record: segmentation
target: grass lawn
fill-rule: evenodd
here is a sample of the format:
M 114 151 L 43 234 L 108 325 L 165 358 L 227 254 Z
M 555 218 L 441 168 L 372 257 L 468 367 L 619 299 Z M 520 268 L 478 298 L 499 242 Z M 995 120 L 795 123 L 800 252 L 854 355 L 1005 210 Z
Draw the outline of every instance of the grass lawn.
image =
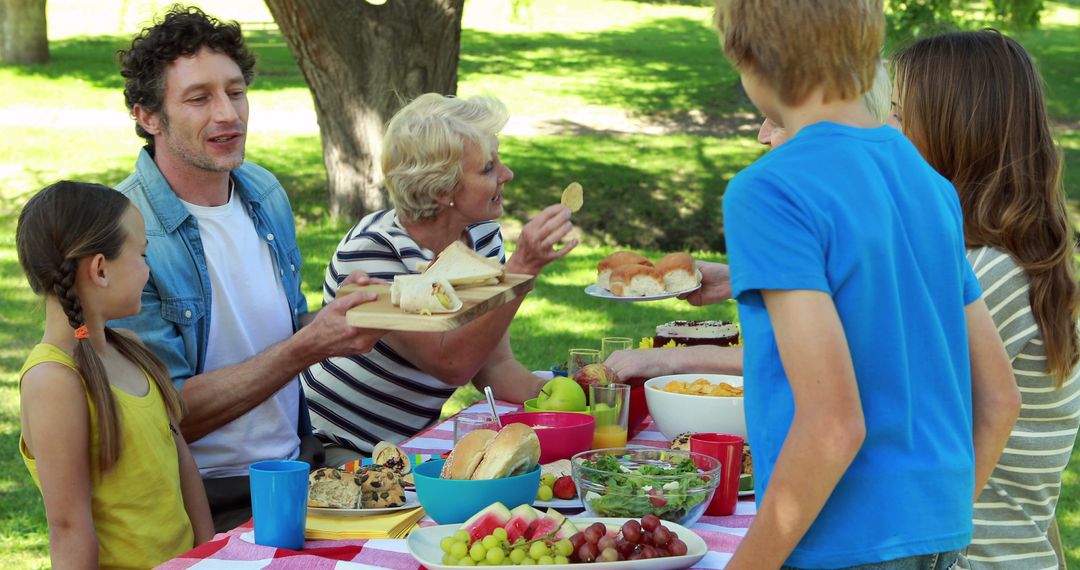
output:
M 514 114 L 512 134 L 503 137 L 502 154 L 517 176 L 506 192 L 507 214 L 502 221 L 509 236 L 534 212 L 558 199 L 559 191 L 573 179 L 586 188 L 586 207 L 574 217 L 586 245 L 545 271 L 511 328 L 515 353 L 524 364 L 541 370 L 565 358 L 567 348 L 599 343 L 600 336 L 647 337 L 656 324 L 677 318 L 736 318 L 733 303 L 702 310 L 671 300 L 645 304 L 602 302 L 580 291 L 593 280 L 594 264 L 619 243 L 653 254 L 685 248 L 703 259 L 722 259 L 723 237 L 719 200 L 728 179 L 763 152 L 753 139 L 754 114 L 738 87 L 738 78 L 721 57 L 706 9 L 682 4 L 627 0 L 541 0 L 515 17 L 507 0 L 467 0 L 460 72 L 460 94 L 492 93 L 503 99 Z M 75 0 L 51 0 L 48 4 L 53 63 L 45 67 L 0 67 L 0 198 L 0 568 L 48 567 L 47 535 L 40 498 L 19 459 L 17 372 L 28 350 L 40 336 L 41 308 L 21 276 L 14 248 L 15 219 L 29 194 L 60 177 L 116 184 L 129 173 L 140 144 L 125 114 L 114 54 L 151 15 L 169 3 L 152 0 L 100 0 L 90 12 Z M 252 90 L 249 158 L 275 171 L 289 192 L 295 206 L 308 300 L 316 306 L 326 260 L 351 222 L 326 216 L 325 172 L 309 93 L 286 47 L 256 32 L 259 79 Z M 1074 62 L 1080 59 L 1080 0 L 1050 2 L 1043 28 L 1018 37 L 1042 65 L 1069 170 L 1080 167 L 1080 83 Z M 1080 457 L 1066 474 L 1059 515 L 1072 565 L 1080 564 Z M 199 4 L 212 14 L 247 22 L 270 21 L 265 5 L 255 0 L 208 0 Z M 1066 189 L 1073 201 L 1080 199 L 1080 178 L 1066 174 Z M 462 390 L 449 406 L 460 406 L 477 394 Z

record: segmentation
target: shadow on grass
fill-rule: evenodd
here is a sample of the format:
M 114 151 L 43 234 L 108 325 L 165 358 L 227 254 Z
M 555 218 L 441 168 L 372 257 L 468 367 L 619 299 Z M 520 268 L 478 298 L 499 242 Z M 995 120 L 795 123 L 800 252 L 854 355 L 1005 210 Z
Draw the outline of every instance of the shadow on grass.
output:
M 704 20 L 682 17 L 656 19 L 630 28 L 571 34 L 550 33 L 495 34 L 473 30 L 463 30 L 460 75 L 463 82 L 475 75 L 511 76 L 592 77 L 596 81 L 567 83 L 566 93 L 579 96 L 592 104 L 621 107 L 633 114 L 661 120 L 685 120 L 691 111 L 714 120 L 721 111 L 727 113 L 751 108 L 739 85 L 738 75 L 724 59 L 715 34 Z

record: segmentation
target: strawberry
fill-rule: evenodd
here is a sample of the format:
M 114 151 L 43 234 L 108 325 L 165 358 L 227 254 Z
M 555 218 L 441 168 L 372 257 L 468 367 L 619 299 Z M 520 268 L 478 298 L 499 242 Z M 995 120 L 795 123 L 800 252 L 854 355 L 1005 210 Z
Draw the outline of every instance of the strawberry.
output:
M 577 493 L 576 487 L 571 476 L 565 475 L 557 478 L 553 486 L 553 495 L 560 499 L 571 499 L 575 497 Z

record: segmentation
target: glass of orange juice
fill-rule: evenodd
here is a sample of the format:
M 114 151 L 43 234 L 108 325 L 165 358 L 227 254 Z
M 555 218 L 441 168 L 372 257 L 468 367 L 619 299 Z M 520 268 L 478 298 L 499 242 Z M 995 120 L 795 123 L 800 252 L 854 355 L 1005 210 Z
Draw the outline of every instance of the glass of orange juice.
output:
M 607 385 L 589 384 L 589 407 L 591 415 L 595 417 L 595 428 L 592 449 L 625 447 L 627 442 L 627 434 L 630 388 L 627 384 L 612 383 Z

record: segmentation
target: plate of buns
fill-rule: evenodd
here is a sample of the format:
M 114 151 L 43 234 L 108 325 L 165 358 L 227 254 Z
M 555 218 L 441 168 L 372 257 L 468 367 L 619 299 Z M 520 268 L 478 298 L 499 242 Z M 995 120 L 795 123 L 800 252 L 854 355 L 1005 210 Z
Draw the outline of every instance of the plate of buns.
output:
M 655 263 L 643 256 L 631 251 L 621 250 L 613 253 L 599 262 L 597 270 L 597 282 L 585 288 L 586 294 L 597 297 L 630 302 L 653 301 L 671 298 L 691 292 L 700 288 L 702 276 L 690 254 L 682 252 L 667 254 Z

